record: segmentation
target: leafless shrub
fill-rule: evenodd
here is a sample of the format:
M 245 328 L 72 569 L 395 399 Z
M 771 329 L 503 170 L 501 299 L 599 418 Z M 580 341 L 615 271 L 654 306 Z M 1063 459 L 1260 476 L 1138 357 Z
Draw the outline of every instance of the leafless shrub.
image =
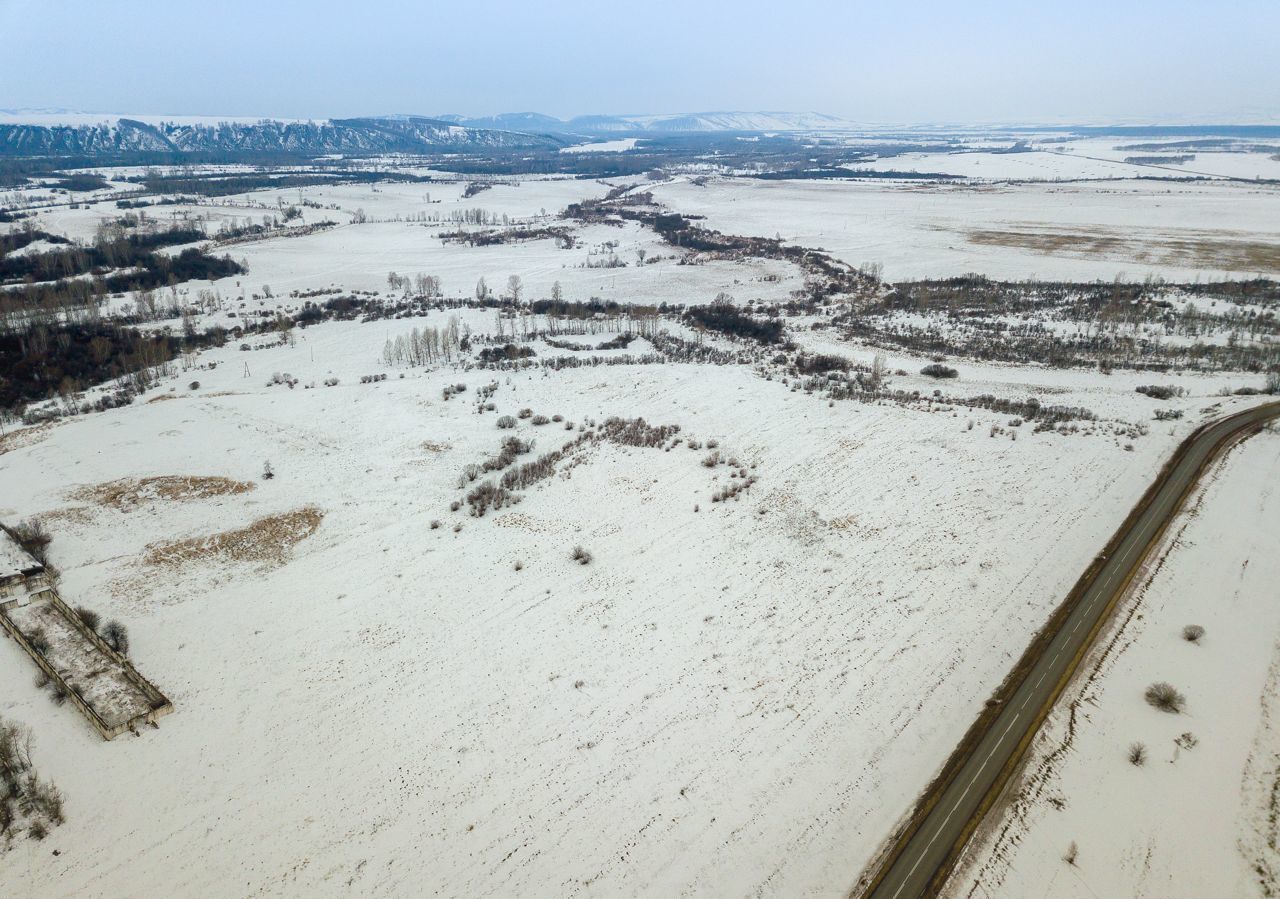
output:
M 709 468 L 716 468 L 722 461 L 720 453 L 717 451 L 713 451 L 703 458 L 702 463 L 703 466 Z
M 956 369 L 939 363 L 935 363 L 924 366 L 921 370 L 921 374 L 930 377 L 938 379 L 950 379 L 957 378 L 959 373 Z
M 1198 740 L 1191 732 L 1185 732 L 1175 739 L 1175 744 L 1183 749 L 1191 749 L 1198 745 Z
M 11 537 L 29 554 L 42 565 L 48 565 L 47 550 L 53 538 L 39 519 L 29 519 L 7 529 Z
M 27 775 L 26 794 L 37 811 L 49 822 L 56 825 L 64 822 L 63 805 L 63 796 L 59 789 L 51 783 L 42 782 L 33 771 Z
M 1063 857 L 1064 861 L 1073 866 L 1076 865 L 1078 854 L 1078 847 L 1075 841 L 1072 841 Z
M 75 609 L 76 614 L 80 619 L 90 630 L 97 631 L 101 620 L 99 614 L 94 611 L 83 606 L 77 606 Z
M 1180 713 L 1185 703 L 1185 697 L 1170 684 L 1166 682 L 1159 682 L 1149 685 L 1144 695 L 1147 702 L 1157 709 L 1170 713 Z
M 659 447 L 680 431 L 679 425 L 668 425 L 656 426 L 648 424 L 643 418 L 625 419 L 610 417 L 600 427 L 600 437 L 622 445 L 651 448 Z
M 519 571 L 523 570 L 523 561 L 517 560 L 514 564 L 514 570 Z
M 582 565 L 587 565 L 592 561 L 593 557 L 590 552 L 580 545 L 576 545 L 571 552 L 571 558 L 575 561 Z
M 1188 642 L 1198 643 L 1205 633 L 1205 629 L 1201 626 L 1192 624 L 1185 627 L 1182 631 L 1182 638 Z
M 45 630 L 39 627 L 34 629 L 31 633 L 25 635 L 27 641 L 31 648 L 41 655 L 46 655 L 50 648 L 50 645 Z
M 482 517 L 489 508 L 499 509 L 512 502 L 514 498 L 508 489 L 500 484 L 496 484 L 492 481 L 485 481 L 477 486 L 467 494 L 466 500 L 471 507 L 471 514 L 476 517 Z
M 127 655 L 129 651 L 129 638 L 127 629 L 120 621 L 112 619 L 107 621 L 103 627 L 101 633 L 102 637 L 111 648 L 122 655 Z
M 433 519 L 430 523 L 430 529 L 434 530 L 440 528 L 441 524 L 440 520 L 435 520 Z
M 498 418 L 496 423 L 498 428 L 503 429 L 510 429 L 516 427 L 517 421 L 513 416 L 507 415 L 503 415 Z
M 546 415 L 538 414 L 531 419 L 531 423 L 536 426 L 540 426 L 549 423 L 549 420 Z
M 1128 759 L 1130 763 L 1136 766 L 1141 766 L 1145 763 L 1147 756 L 1147 751 L 1145 745 L 1141 742 L 1135 742 L 1130 745 L 1128 752 Z
M 533 414 L 532 409 L 528 408 L 522 408 L 518 413 L 518 418 L 522 419 L 526 419 L 530 418 Z

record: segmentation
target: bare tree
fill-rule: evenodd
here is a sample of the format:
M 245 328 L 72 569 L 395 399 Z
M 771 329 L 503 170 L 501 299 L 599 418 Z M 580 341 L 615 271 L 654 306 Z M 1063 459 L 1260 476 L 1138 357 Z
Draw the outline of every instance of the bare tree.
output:
M 870 383 L 873 389 L 878 389 L 884 384 L 887 367 L 887 363 L 886 358 L 883 353 L 876 353 L 873 359 Z
M 482 275 L 478 280 L 476 285 L 475 292 L 476 299 L 482 301 L 488 297 L 489 291 L 485 279 Z
M 519 275 L 513 274 L 508 278 L 507 287 L 507 292 L 513 302 L 519 304 L 523 290 L 523 284 Z
M 101 635 L 110 647 L 122 655 L 127 655 L 129 650 L 129 639 L 127 629 L 122 623 L 113 619 L 106 622 L 102 629 Z

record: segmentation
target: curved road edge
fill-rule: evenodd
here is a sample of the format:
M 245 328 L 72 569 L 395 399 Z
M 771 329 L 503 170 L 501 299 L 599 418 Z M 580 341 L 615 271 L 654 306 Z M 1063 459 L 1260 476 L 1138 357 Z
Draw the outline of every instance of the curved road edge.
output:
M 1101 633 L 1128 586 L 1204 474 L 1228 446 L 1260 429 L 1269 419 L 1280 417 L 1280 402 L 1267 402 L 1201 425 L 1181 443 L 1150 486 L 1025 651 L 919 800 L 906 823 L 861 876 L 848 895 L 865 899 L 910 899 L 938 894 L 972 834 L 1013 777 L 1045 719 Z

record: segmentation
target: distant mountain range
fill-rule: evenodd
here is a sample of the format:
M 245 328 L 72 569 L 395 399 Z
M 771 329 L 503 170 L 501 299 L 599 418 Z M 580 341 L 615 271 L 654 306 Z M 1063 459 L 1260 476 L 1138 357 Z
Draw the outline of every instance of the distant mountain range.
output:
M 855 126 L 837 118 L 815 113 L 748 112 L 715 112 L 674 115 L 586 116 L 563 120 L 531 111 L 471 119 L 456 115 L 429 117 L 398 115 L 314 121 L 228 120 L 191 117 L 142 119 L 78 113 L 64 110 L 0 110 L 0 156 L 108 156 L 138 152 L 291 153 L 306 155 L 341 154 L 460 152 L 494 149 L 550 150 L 597 136 L 630 136 L 725 132 L 759 133 L 847 130 Z
M 101 157 L 140 152 L 295 153 L 300 155 L 459 152 L 493 149 L 556 149 L 568 143 L 563 137 L 461 126 L 456 123 L 411 116 L 398 116 L 303 122 L 278 121 L 203 123 L 146 122 L 126 118 L 83 124 L 56 124 L 0 123 L 0 156 L 78 156 Z
M 468 127 L 555 134 L 642 134 L 647 132 L 668 133 L 748 132 L 849 130 L 857 126 L 845 120 L 818 113 L 754 112 L 710 112 L 669 115 L 592 115 L 563 120 L 535 112 L 505 114 L 483 118 L 468 118 L 452 115 L 442 115 L 435 118 Z

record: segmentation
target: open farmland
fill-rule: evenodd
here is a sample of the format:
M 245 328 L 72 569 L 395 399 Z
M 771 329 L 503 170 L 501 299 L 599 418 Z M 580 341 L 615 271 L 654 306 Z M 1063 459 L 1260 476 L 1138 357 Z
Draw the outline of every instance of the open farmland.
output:
M 223 177 L 284 178 L 292 169 L 128 168 L 109 180 L 129 197 L 35 205 L 3 231 L 16 246 L 6 295 L 7 357 L 26 372 L 0 438 L 0 520 L 39 520 L 48 530 L 63 597 L 129 623 L 133 652 L 176 707 L 157 729 L 106 746 L 34 684 L 21 655 L 0 652 L 1 711 L 37 734 L 40 772 L 65 791 L 69 813 L 47 841 L 17 841 L 0 859 L 0 890 L 44 895 L 115 895 L 147 888 L 179 895 L 844 895 L 873 860 L 1022 652 L 1179 442 L 1204 422 L 1257 403 L 1277 386 L 1277 287 L 1250 269 L 1202 266 L 1238 251 L 1266 264 L 1279 236 L 1269 212 L 1275 187 L 1223 181 L 1025 183 L 761 180 L 687 161 L 638 177 L 457 176 L 436 159 L 390 159 L 358 181 L 218 193 Z M 44 257 L 57 279 L 32 283 L 21 257 Z M 646 152 L 634 139 L 565 158 Z M 181 196 L 145 185 L 181 176 Z M 979 270 L 993 278 L 925 279 Z
M 349 880 L 370 890 L 489 894 L 551 890 L 565 894 L 616 889 L 823 892 L 845 881 L 905 809 L 900 798 L 930 776 L 1020 644 L 1038 627 L 1087 555 L 1145 484 L 1145 473 L 1213 400 L 1219 381 L 1196 378 L 1182 403 L 1193 418 L 1139 440 L 1131 453 L 1105 434 L 990 436 L 1004 417 L 824 401 L 732 366 L 652 365 L 502 373 L 390 369 L 387 381 L 361 385 L 360 375 L 377 368 L 384 327 L 342 322 L 311 327 L 294 346 L 203 354 L 217 369 L 175 376 L 151 402 L 71 420 L 0 458 L 5 503 L 55 521 L 65 591 L 132 621 L 136 649 L 179 706 L 158 737 L 122 744 L 87 771 L 79 762 L 97 738 L 30 688 L 15 655 L 0 656 L 5 678 L 17 685 L 11 709 L 41 731 L 43 769 L 76 799 L 77 814 L 60 829 L 61 865 L 32 881 L 20 856 L 7 870 L 44 890 L 123 891 L 140 873 L 176 892 L 337 891 Z M 494 421 L 525 407 L 581 425 L 615 415 L 682 427 L 674 449 L 602 445 L 507 508 L 476 518 L 450 510 L 462 468 L 493 453 L 504 433 Z M 265 558 L 152 561 L 156 543 L 213 536 L 311 506 L 324 514 L 314 533 Z M 84 487 L 167 473 L 253 480 L 267 459 L 276 475 L 251 491 L 171 500 L 162 492 L 119 507 L 84 501 Z M 1090 374 L 1053 387 L 1060 400 L 1090 404 L 1108 419 L 1142 419 L 1150 403 L 1128 384 Z M 701 465 L 709 440 L 760 479 L 734 502 L 711 502 L 731 472 Z M 577 433 L 521 419 L 516 433 L 549 450 Z M 1017 396 L 1026 390 L 980 368 L 965 371 L 972 388 Z M 337 376 L 337 387 L 264 386 L 270 371 L 287 371 L 306 384 Z M 475 392 L 493 380 L 495 412 L 475 414 Z M 399 848 L 426 835 L 435 851 L 407 860 Z M 168 853 L 210 857 L 200 869 L 166 863 Z M 284 829 L 298 836 L 264 851 L 265 836 Z M 587 567 L 569 559 L 576 544 L 595 556 Z M 469 390 L 444 401 L 441 388 L 458 381 Z M 150 850 L 163 832 L 166 854 Z
M 1119 276 L 1140 280 L 1150 274 L 1172 281 L 1280 274 L 1280 218 L 1276 215 L 1278 187 L 1225 181 L 1183 182 L 1120 180 L 1070 182 L 885 184 L 880 182 L 762 181 L 736 179 L 704 188 L 683 179 L 654 189 L 657 199 L 688 214 L 704 215 L 709 226 L 733 233 L 781 237 L 804 246 L 822 246 L 851 265 L 880 262 L 888 280 L 955 276 L 975 272 L 1000 279 L 1109 280 Z

